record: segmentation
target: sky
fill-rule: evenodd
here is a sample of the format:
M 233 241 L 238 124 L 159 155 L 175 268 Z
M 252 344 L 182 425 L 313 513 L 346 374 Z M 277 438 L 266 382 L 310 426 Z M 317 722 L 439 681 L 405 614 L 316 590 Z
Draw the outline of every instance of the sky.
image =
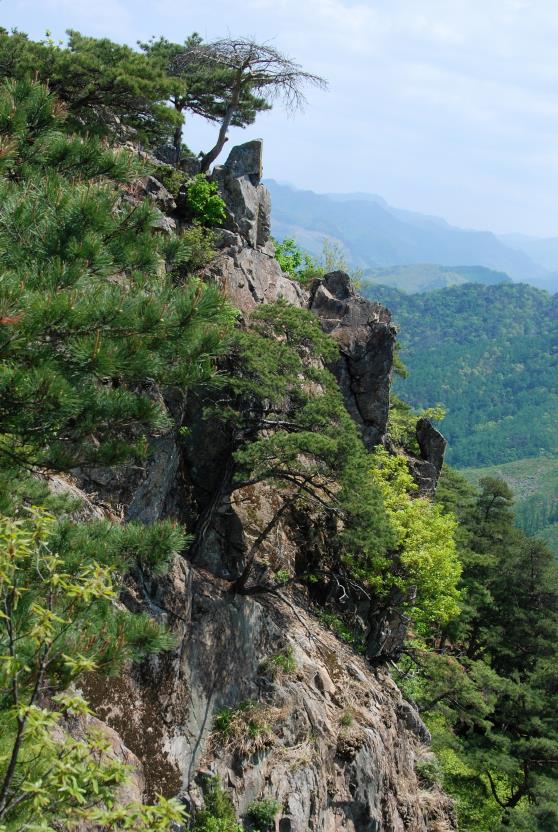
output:
M 47 29 L 60 38 L 68 28 L 129 43 L 161 34 L 180 42 L 195 30 L 208 39 L 230 35 L 249 36 L 271 44 L 329 82 L 328 91 L 309 89 L 305 111 L 289 116 L 277 105 L 248 128 L 231 131 L 230 145 L 258 137 L 264 138 L 264 164 L 267 177 L 319 192 L 365 192 L 379 194 L 395 206 L 437 215 L 460 227 L 558 237 L 558 0 L 204 0 L 0 0 L 0 25 L 17 28 L 39 39 Z M 185 140 L 196 152 L 212 145 L 216 128 L 193 116 L 186 126 Z

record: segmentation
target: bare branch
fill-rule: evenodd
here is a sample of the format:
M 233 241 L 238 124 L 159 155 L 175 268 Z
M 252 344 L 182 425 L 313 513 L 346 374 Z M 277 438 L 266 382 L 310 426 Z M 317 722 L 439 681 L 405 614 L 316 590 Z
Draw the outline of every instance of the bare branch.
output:
M 302 109 L 306 102 L 304 87 L 309 86 L 325 89 L 328 83 L 321 77 L 303 70 L 301 66 L 270 45 L 258 43 L 252 39 L 226 38 L 209 43 L 193 43 L 173 59 L 170 70 L 179 73 L 202 69 L 226 69 L 233 73 L 228 102 L 216 144 L 202 159 L 202 170 L 208 170 L 210 165 L 218 156 L 227 140 L 227 133 L 237 111 L 242 94 L 246 92 L 256 92 L 269 104 L 279 99 L 290 112 Z

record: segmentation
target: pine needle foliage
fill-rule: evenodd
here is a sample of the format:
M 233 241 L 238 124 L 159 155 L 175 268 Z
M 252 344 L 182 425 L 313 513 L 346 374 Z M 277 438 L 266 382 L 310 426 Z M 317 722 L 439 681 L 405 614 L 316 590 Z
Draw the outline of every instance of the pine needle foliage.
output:
M 171 78 L 166 70 L 155 61 L 126 45 L 116 43 L 107 38 L 92 38 L 70 29 L 66 42 L 56 42 L 49 37 L 35 42 L 22 32 L 10 32 L 0 29 L 0 77 L 12 80 L 35 80 L 48 85 L 50 90 L 64 105 L 68 114 L 68 128 L 73 132 L 119 140 L 131 139 L 155 146 L 168 142 L 182 121 L 181 115 L 167 106 L 167 102 L 176 86 L 177 80 Z
M 438 503 L 456 513 L 459 521 L 456 537 L 462 568 L 459 615 L 438 629 L 432 628 L 430 638 L 410 646 L 397 678 L 407 694 L 417 702 L 433 733 L 435 750 L 441 762 L 443 787 L 455 798 L 459 816 L 459 828 L 467 832 L 491 832 L 495 830 L 555 830 L 558 826 L 558 703 L 556 681 L 556 645 L 558 641 L 558 567 L 549 549 L 542 542 L 529 538 L 513 525 L 513 495 L 505 483 L 489 476 L 482 481 L 478 492 L 456 473 L 446 469 L 439 485 Z
M 234 457 L 236 464 L 234 487 L 239 488 L 248 482 L 261 481 L 273 482 L 284 494 L 285 501 L 280 511 L 298 500 L 306 501 L 340 523 L 345 559 L 365 577 L 385 572 L 391 534 L 380 493 L 373 480 L 368 457 L 355 424 L 347 412 L 336 379 L 323 365 L 337 357 L 338 348 L 331 338 L 324 334 L 314 314 L 282 302 L 259 307 L 251 316 L 249 329 L 239 332 L 235 341 L 234 374 L 227 380 L 230 398 L 219 414 L 227 421 L 237 447 Z
M 43 86 L 26 82 L 6 82 L 0 90 L 0 356 L 0 463 L 61 469 L 89 463 L 113 464 L 145 452 L 144 434 L 167 429 L 170 424 L 164 408 L 149 391 L 155 383 L 183 389 L 211 378 L 215 357 L 224 347 L 223 337 L 234 317 L 216 288 L 184 276 L 189 249 L 178 237 L 167 240 L 153 233 L 154 213 L 148 202 L 128 201 L 121 193 L 141 172 L 136 161 L 127 153 L 113 151 L 93 140 L 65 136 L 60 105 Z

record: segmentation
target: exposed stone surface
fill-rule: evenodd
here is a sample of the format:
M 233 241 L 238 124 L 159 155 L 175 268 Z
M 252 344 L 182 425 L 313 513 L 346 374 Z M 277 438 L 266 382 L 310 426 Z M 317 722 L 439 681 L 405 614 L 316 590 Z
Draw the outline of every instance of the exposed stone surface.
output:
M 233 593 L 231 582 L 241 571 L 246 551 L 276 511 L 279 495 L 271 485 L 248 486 L 221 500 L 230 470 L 230 453 L 218 425 L 194 416 L 201 406 L 192 395 L 186 402 L 165 401 L 167 408 L 191 427 L 189 440 L 178 443 L 174 432 L 153 440 L 153 453 L 145 469 L 90 470 L 80 478 L 90 493 L 88 512 L 96 501 L 109 504 L 121 519 L 148 522 L 170 516 L 192 528 L 195 520 L 210 506 L 216 506 L 202 546 L 175 560 L 167 577 L 158 580 L 138 569 L 129 579 L 123 600 L 130 609 L 143 610 L 168 623 L 176 635 L 177 649 L 129 670 L 121 678 L 108 682 L 92 673 L 84 691 L 125 749 L 141 762 L 145 799 L 180 794 L 191 810 L 200 804 L 203 777 L 216 774 L 231 795 L 240 817 L 255 798 L 276 798 L 280 803 L 275 832 L 447 832 L 455 828 L 450 802 L 440 791 L 418 782 L 414 763 L 428 755 L 429 734 L 414 706 L 405 702 L 384 666 L 373 667 L 315 619 L 307 596 L 293 591 L 247 597 Z M 216 281 L 246 317 L 259 304 L 283 298 L 300 307 L 312 309 L 340 347 L 341 356 L 334 368 L 347 404 L 369 447 L 381 441 L 386 429 L 395 332 L 387 310 L 356 295 L 346 274 L 335 272 L 318 281 L 309 295 L 280 271 L 269 238 L 269 200 L 261 179 L 261 142 L 251 142 L 233 150 L 215 176 L 229 207 L 229 227 L 218 234 L 218 257 L 207 267 L 205 277 Z M 292 573 L 317 538 L 327 540 L 327 531 L 307 509 L 305 518 L 287 513 L 263 545 L 253 580 L 287 566 Z M 378 611 L 355 605 L 355 611 L 368 625 L 367 655 L 371 660 L 398 654 L 408 625 L 395 604 Z M 214 718 L 222 707 L 234 708 L 249 700 L 265 726 L 256 738 L 242 730 L 227 738 L 214 734 Z M 429 423 L 418 428 L 422 459 L 413 462 L 433 482 L 444 454 L 439 435 Z M 268 658 L 289 647 L 297 665 L 292 673 L 270 673 Z
M 308 613 L 300 599 L 286 600 L 268 595 L 257 599 L 232 595 L 227 584 L 180 561 L 163 584 L 148 587 L 153 599 L 174 623 L 180 645 L 171 660 L 159 660 L 115 683 L 110 698 L 93 683 L 88 691 L 101 714 L 143 762 L 150 794 L 162 788 L 166 794 L 180 790 L 190 805 L 200 804 L 202 773 L 216 775 L 231 792 L 238 813 L 242 816 L 251 801 L 264 797 L 277 799 L 282 806 L 275 829 L 302 832 L 318 830 L 437 832 L 454 828 L 450 804 L 442 792 L 420 788 L 414 771 L 415 761 L 425 753 L 422 744 L 428 735 L 414 709 L 405 702 L 386 670 L 374 670 Z M 224 707 L 234 708 L 247 701 L 254 703 L 253 712 L 265 727 L 260 735 L 251 738 L 247 728 L 225 738 L 212 731 L 215 715 Z M 264 660 L 290 647 L 296 666 L 292 673 L 274 675 L 266 667 Z M 346 715 L 351 714 L 351 725 L 344 725 Z
M 299 285 L 285 276 L 276 260 L 264 251 L 242 247 L 224 250 L 205 270 L 205 276 L 216 280 L 232 303 L 244 312 L 248 312 L 258 304 L 274 302 L 282 298 L 301 307 L 305 302 L 305 293 Z
M 261 184 L 262 168 L 262 140 L 255 140 L 233 148 L 224 165 L 216 167 L 213 172 L 213 179 L 217 184 L 230 212 L 227 224 L 230 230 L 241 235 L 247 244 L 253 248 L 265 247 L 270 238 L 271 216 L 271 200 L 267 188 Z
M 162 212 L 169 213 L 176 209 L 176 203 L 171 193 L 153 176 L 150 175 L 141 180 L 139 187 L 141 187 L 140 195 L 148 197 L 153 201 Z
M 416 434 L 421 454 L 421 459 L 410 459 L 410 465 L 413 475 L 419 486 L 421 495 L 432 496 L 435 492 L 439 477 L 442 469 L 447 442 L 443 436 L 432 424 L 428 419 L 422 418 L 417 421 Z
M 339 345 L 341 354 L 333 369 L 343 393 L 347 408 L 361 429 L 365 444 L 370 448 L 379 443 L 386 431 L 389 408 L 389 393 L 395 341 L 395 329 L 392 325 L 389 310 L 356 294 L 347 274 L 340 272 L 332 272 L 316 283 L 311 296 L 310 307 L 320 319 L 323 329 L 335 339 Z

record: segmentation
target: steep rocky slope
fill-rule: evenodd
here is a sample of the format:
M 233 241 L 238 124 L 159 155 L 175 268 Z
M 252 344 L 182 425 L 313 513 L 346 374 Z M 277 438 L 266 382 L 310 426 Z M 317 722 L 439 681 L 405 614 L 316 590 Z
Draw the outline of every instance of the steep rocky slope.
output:
M 229 791 L 240 817 L 254 799 L 274 798 L 282 805 L 275 822 L 279 832 L 342 832 L 441 832 L 455 828 L 451 805 L 446 795 L 419 782 L 416 763 L 428 756 L 428 732 L 413 706 L 405 702 L 382 661 L 399 650 L 406 623 L 387 609 L 380 620 L 371 618 L 367 652 L 375 666 L 344 644 L 320 622 L 305 591 L 291 590 L 248 596 L 233 593 L 232 580 L 240 573 L 247 548 L 271 517 L 277 496 L 271 486 L 259 483 L 224 496 L 228 449 L 199 413 L 199 403 L 191 399 L 182 413 L 172 400 L 166 404 L 192 428 L 186 443 L 172 433 L 155 440 L 152 458 L 145 471 L 89 471 L 79 485 L 106 511 L 146 522 L 169 515 L 191 526 L 195 516 L 212 518 L 187 557 L 179 557 L 163 580 L 136 570 L 122 601 L 132 608 L 145 609 L 168 623 L 176 634 L 177 648 L 111 682 L 91 676 L 84 687 L 99 717 L 117 733 L 126 751 L 139 759 L 145 796 L 179 794 L 193 812 L 202 802 L 204 781 L 215 775 Z M 382 440 L 386 428 L 394 332 L 387 309 L 356 296 L 345 274 L 329 274 L 308 293 L 280 272 L 269 237 L 269 196 L 261 181 L 261 143 L 253 142 L 233 150 L 224 166 L 214 173 L 230 211 L 227 227 L 220 235 L 218 256 L 207 269 L 206 278 L 215 280 L 247 319 L 256 305 L 281 298 L 314 311 L 341 348 L 335 368 L 348 409 L 358 423 L 368 447 Z M 261 549 L 258 570 L 295 565 L 314 546 L 327 545 L 327 534 L 317 518 L 292 512 L 277 524 Z M 417 478 L 426 493 L 434 490 L 444 450 L 443 438 L 427 423 L 420 430 L 421 459 L 413 461 Z M 274 662 L 276 656 L 288 657 L 288 662 Z

